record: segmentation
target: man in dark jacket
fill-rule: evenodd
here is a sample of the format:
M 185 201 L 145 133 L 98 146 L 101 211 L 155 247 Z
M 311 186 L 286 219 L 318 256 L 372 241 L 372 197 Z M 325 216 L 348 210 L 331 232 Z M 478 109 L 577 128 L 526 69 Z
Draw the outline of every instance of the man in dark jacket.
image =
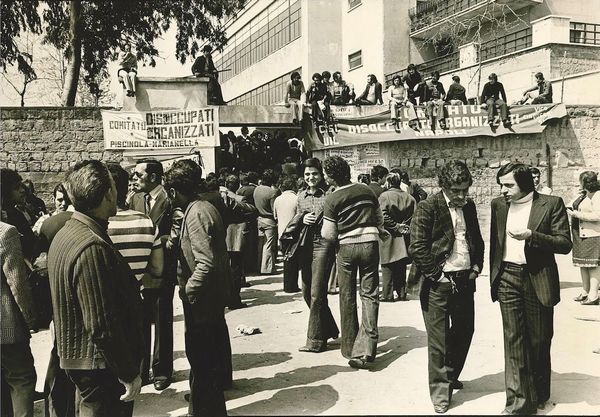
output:
M 202 50 L 203 54 L 196 59 L 192 67 L 192 73 L 198 77 L 209 77 L 208 92 L 208 104 L 221 105 L 227 104 L 223 99 L 221 87 L 218 81 L 218 71 L 214 64 L 211 52 L 213 48 L 209 45 L 205 45 Z
M 494 126 L 494 117 L 497 107 L 499 110 L 501 119 L 505 128 L 507 128 L 511 126 L 510 120 L 508 116 L 508 111 L 506 94 L 502 83 L 498 82 L 496 73 L 491 73 L 489 76 L 489 80 L 484 86 L 482 91 L 481 100 L 482 108 L 487 109 L 488 115 L 488 123 L 490 126 Z
M 65 185 L 76 211 L 65 225 L 56 235 L 50 247 L 48 258 L 48 266 L 51 288 L 58 354 L 61 366 L 77 387 L 81 395 L 80 414 L 88 416 L 131 416 L 133 412 L 133 400 L 141 388 L 140 366 L 143 349 L 141 302 L 138 283 L 128 265 L 113 246 L 107 234 L 108 218 L 115 215 L 117 210 L 115 184 L 106 166 L 99 161 L 87 160 L 76 164 L 68 175 Z
M 228 298 L 230 269 L 225 238 L 225 226 L 216 208 L 208 202 L 197 199 L 199 166 L 195 168 L 189 164 L 181 164 L 176 162 L 165 176 L 165 186 L 174 206 L 182 208 L 185 212 L 181 228 L 179 259 L 181 267 L 178 277 L 180 297 L 183 303 L 185 322 L 185 338 L 186 354 L 191 367 L 189 415 L 212 417 L 226 416 L 223 369 L 225 353 L 231 350 L 224 310 Z
M 458 379 L 463 368 L 474 332 L 474 302 L 475 280 L 483 269 L 484 244 L 479 227 L 475 203 L 466 197 L 473 178 L 463 161 L 454 160 L 445 164 L 439 175 L 439 183 L 442 191 L 418 204 L 411 225 L 411 240 L 409 252 L 413 260 L 409 281 L 412 285 L 418 281 L 422 310 L 428 337 L 428 365 L 430 396 L 436 413 L 444 413 L 449 409 L 453 389 L 462 389 L 462 384 Z

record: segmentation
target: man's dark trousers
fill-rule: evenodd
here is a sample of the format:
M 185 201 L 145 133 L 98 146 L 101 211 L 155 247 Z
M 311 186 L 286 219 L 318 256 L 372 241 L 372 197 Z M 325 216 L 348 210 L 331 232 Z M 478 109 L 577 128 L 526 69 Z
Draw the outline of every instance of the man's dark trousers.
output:
M 428 337 L 428 364 L 430 396 L 434 405 L 449 406 L 452 394 L 451 382 L 458 379 L 463 368 L 471 342 L 474 329 L 474 297 L 475 283 L 466 276 L 462 279 L 455 278 L 457 292 L 453 293 L 451 282 L 442 282 L 432 283 L 425 281 L 422 285 L 431 285 L 428 294 L 427 310 L 423 309 L 423 315 Z
M 503 121 L 508 119 L 508 108 L 506 103 L 500 98 L 496 100 L 489 98 L 486 102 L 487 106 L 488 106 L 487 110 L 488 114 L 488 122 L 493 121 L 494 119 L 496 105 L 499 109 L 500 115 L 501 120 Z
M 69 378 L 64 370 L 60 368 L 60 360 L 57 353 L 56 343 L 55 342 L 50 353 L 50 358 L 46 374 L 44 392 L 46 397 L 45 402 L 45 417 L 74 417 L 78 414 L 76 408 L 76 389 L 74 384 Z
M 218 417 L 227 415 L 224 396 L 223 365 L 224 352 L 229 344 L 229 337 L 225 317 L 218 321 L 199 320 L 198 315 L 194 313 L 194 305 L 183 301 L 185 321 L 185 343 L 186 355 L 190 364 L 190 390 L 189 415 L 196 417 Z
M 79 417 L 130 417 L 133 415 L 134 401 L 124 402 L 119 399 L 125 392 L 125 388 L 118 380 L 112 371 L 107 369 L 83 370 L 67 369 L 66 373 L 79 390 L 81 401 L 79 405 Z
M 143 296 L 144 336 L 146 350 L 142 360 L 142 379 L 147 379 L 151 368 L 154 377 L 164 377 L 171 380 L 173 369 L 173 307 L 174 285 L 166 280 L 165 278 L 161 288 L 147 288 L 142 291 Z M 154 347 L 151 362 L 150 355 L 152 322 L 155 326 L 155 330 Z
M 379 278 L 378 270 L 379 266 L 379 256 L 378 241 L 361 243 L 340 244 L 337 256 L 337 276 L 339 281 L 341 326 L 341 351 L 343 356 L 347 358 L 358 358 L 365 355 L 373 360 L 376 355 L 378 336 L 378 329 L 377 325 L 379 304 L 378 294 Z M 362 313 L 361 322 L 359 327 L 356 301 L 357 271 L 360 277 L 359 291 L 362 304 Z
M 506 368 L 505 375 L 506 393 L 507 391 L 506 411 L 517 414 L 525 414 L 532 413 L 536 410 L 537 404 L 547 401 L 550 396 L 550 388 L 551 366 L 550 355 L 551 341 L 553 334 L 553 307 L 545 307 L 538 300 L 526 267 L 520 267 L 513 264 L 505 264 L 501 273 L 498 294 L 504 326 L 504 343 Z

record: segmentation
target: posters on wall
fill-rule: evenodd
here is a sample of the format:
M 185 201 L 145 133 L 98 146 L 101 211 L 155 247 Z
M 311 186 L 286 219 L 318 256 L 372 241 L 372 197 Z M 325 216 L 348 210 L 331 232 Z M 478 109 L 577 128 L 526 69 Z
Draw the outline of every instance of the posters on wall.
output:
M 371 144 L 354 146 L 328 149 L 324 150 L 324 158 L 331 156 L 339 156 L 346 160 L 350 166 L 352 180 L 356 181 L 359 174 L 366 173 L 370 173 L 371 168 L 376 165 L 387 165 L 385 159 L 380 154 L 380 150 L 379 143 L 373 143 Z
M 130 112 L 103 110 L 102 114 L 105 149 L 119 150 L 132 149 L 159 149 L 182 148 L 213 148 L 219 146 L 219 120 L 218 107 L 207 107 L 203 108 L 170 110 L 160 110 L 144 112 Z
M 546 121 L 567 116 L 565 104 L 548 104 L 542 105 L 510 106 L 509 115 L 512 125 L 506 129 L 497 116 L 492 126 L 488 126 L 487 111 L 478 105 L 452 106 L 445 106 L 447 129 L 443 129 L 435 122 L 436 126 L 432 127 L 422 106 L 416 106 L 416 112 L 406 108 L 400 109 L 396 123 L 391 122 L 389 106 L 331 106 L 333 123 L 322 124 L 316 127 L 310 123 L 306 123 L 309 146 L 311 150 L 327 149 L 378 142 L 405 140 L 425 138 L 429 139 L 436 138 L 440 139 L 476 136 L 496 136 L 508 134 L 520 134 L 539 133 L 544 130 Z M 416 129 L 409 123 L 417 117 L 421 127 Z

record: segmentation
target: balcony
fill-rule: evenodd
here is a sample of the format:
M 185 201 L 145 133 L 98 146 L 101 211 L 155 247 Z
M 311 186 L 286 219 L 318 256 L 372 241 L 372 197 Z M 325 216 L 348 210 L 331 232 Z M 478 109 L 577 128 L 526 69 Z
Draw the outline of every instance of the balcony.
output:
M 479 61 L 484 61 L 503 55 L 518 51 L 532 46 L 532 28 L 529 27 L 488 41 L 481 44 Z
M 410 36 L 414 38 L 425 39 L 430 37 L 439 31 L 444 24 L 451 23 L 451 19 L 462 21 L 473 18 L 481 14 L 484 9 L 494 4 L 510 6 L 511 10 L 517 10 L 527 6 L 539 4 L 544 0 L 437 0 L 421 1 L 417 0 L 417 6 L 409 10 L 409 14 L 411 25 Z M 492 14 L 498 16 L 505 12 L 502 8 L 493 7 L 488 11 Z

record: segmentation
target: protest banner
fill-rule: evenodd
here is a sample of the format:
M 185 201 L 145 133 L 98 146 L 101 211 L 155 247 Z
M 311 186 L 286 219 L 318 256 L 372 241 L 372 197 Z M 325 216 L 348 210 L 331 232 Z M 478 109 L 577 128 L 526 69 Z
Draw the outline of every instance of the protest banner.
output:
M 491 127 L 488 123 L 487 112 L 478 105 L 445 106 L 447 129 L 442 129 L 437 123 L 433 130 L 422 106 L 416 106 L 416 113 L 408 108 L 402 108 L 397 116 L 397 121 L 392 123 L 389 106 L 331 106 L 333 123 L 320 123 L 316 126 L 308 121 L 304 126 L 308 133 L 308 144 L 311 150 L 317 150 L 372 143 L 427 138 L 451 138 L 481 136 L 496 136 L 508 134 L 522 134 L 539 133 L 543 131 L 547 120 L 566 117 L 566 107 L 562 104 L 511 106 L 509 113 L 511 127 L 505 127 L 497 116 Z M 421 125 L 416 130 L 410 122 L 416 117 Z
M 131 112 L 103 110 L 102 114 L 105 149 L 158 149 L 199 147 L 203 148 L 219 146 L 219 128 L 218 107 L 208 107 L 204 108 L 175 110 L 161 110 L 145 112 Z

